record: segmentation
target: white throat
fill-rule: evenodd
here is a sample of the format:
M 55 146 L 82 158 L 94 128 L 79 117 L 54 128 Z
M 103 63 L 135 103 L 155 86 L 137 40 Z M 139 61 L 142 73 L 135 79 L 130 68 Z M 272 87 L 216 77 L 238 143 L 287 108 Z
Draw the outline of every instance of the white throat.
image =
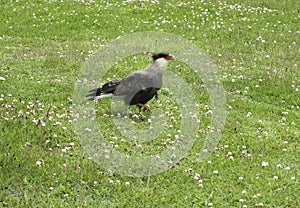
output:
M 168 62 L 167 60 L 163 58 L 160 58 L 152 62 L 152 64 L 146 68 L 146 72 L 147 71 L 151 73 L 157 74 L 158 76 L 162 76 L 163 72 L 165 67 L 167 66 Z
M 168 62 L 165 58 L 160 58 L 156 60 L 152 63 L 157 67 L 163 69 L 167 66 Z

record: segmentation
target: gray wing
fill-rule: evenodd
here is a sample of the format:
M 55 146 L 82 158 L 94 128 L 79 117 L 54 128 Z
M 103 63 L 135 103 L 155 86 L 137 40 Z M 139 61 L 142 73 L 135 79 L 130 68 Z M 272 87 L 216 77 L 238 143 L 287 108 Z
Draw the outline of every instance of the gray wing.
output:
M 149 88 L 161 88 L 162 84 L 162 78 L 157 76 L 157 75 L 144 70 L 142 71 L 138 71 L 133 73 L 126 77 L 121 80 L 114 93 L 114 95 L 120 96 L 125 95 L 133 95 L 140 91 L 141 90 Z

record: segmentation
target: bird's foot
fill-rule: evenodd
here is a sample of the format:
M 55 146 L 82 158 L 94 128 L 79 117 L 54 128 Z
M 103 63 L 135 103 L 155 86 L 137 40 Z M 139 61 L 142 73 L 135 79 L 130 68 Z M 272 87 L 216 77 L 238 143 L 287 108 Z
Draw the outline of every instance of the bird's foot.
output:
M 141 114 L 141 109 L 144 111 L 146 111 L 148 115 L 149 114 L 150 115 L 151 114 L 151 110 L 149 106 L 144 104 L 137 104 L 139 108 L 140 112 L 138 113 Z
M 150 115 L 152 113 L 150 107 L 146 105 L 144 105 L 143 108 L 144 112 L 145 111 Z

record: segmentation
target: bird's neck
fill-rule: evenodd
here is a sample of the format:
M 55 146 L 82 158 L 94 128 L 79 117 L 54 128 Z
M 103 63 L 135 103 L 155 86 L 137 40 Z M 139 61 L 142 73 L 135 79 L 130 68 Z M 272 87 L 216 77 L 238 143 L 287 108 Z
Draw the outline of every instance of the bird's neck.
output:
M 157 74 L 162 74 L 163 71 L 166 66 L 167 66 L 168 62 L 168 61 L 163 58 L 159 58 L 161 59 L 158 59 L 152 62 L 152 64 L 148 67 L 148 71 L 151 72 L 153 72 Z
M 168 61 L 166 59 L 162 58 L 155 60 L 152 64 L 157 67 L 160 68 L 164 69 L 167 65 L 168 63 Z

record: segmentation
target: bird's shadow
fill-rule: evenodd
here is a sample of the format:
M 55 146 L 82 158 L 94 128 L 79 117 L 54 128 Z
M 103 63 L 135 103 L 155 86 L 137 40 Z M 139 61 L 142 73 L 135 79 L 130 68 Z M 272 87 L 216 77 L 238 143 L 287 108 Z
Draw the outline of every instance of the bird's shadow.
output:
M 102 100 L 97 102 L 95 105 L 96 115 L 96 119 L 101 119 L 111 117 L 109 118 L 124 119 L 129 119 L 137 123 L 147 122 L 150 117 L 151 119 L 151 114 L 149 114 L 144 110 L 140 110 L 135 106 L 126 106 L 127 110 L 121 109 L 120 110 L 111 108 L 112 102 L 109 100 Z

